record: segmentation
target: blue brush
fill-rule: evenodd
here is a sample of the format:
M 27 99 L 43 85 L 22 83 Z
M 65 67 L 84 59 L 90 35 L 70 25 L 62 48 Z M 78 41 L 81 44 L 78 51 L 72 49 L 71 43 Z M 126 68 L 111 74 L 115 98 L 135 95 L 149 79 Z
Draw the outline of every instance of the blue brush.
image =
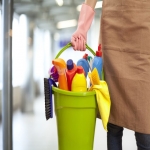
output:
M 44 79 L 44 88 L 45 102 L 45 114 L 47 121 L 49 118 L 53 118 L 53 110 L 52 95 L 52 86 L 53 86 L 57 87 L 56 83 L 50 78 L 49 79 L 45 78 Z

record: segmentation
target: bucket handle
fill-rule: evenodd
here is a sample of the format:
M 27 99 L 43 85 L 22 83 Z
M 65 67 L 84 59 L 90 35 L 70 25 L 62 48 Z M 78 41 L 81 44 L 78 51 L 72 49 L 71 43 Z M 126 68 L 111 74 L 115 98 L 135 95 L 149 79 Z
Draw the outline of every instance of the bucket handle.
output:
M 73 45 L 70 43 L 69 43 L 63 47 L 58 53 L 55 58 L 57 58 L 67 49 Z M 95 56 L 96 55 L 94 51 L 86 44 L 86 48 Z M 104 70 L 102 70 L 102 80 L 104 80 Z
M 61 49 L 58 53 L 55 58 L 57 58 L 67 49 L 72 46 L 71 43 L 69 43 Z M 86 48 L 95 56 L 96 55 L 94 51 L 86 44 Z

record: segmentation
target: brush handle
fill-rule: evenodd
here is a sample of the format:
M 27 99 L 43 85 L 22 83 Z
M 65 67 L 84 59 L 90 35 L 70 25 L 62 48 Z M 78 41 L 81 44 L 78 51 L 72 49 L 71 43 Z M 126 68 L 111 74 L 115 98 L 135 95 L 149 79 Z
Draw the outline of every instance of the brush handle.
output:
M 58 53 L 55 58 L 57 58 L 67 49 L 71 47 L 72 47 L 71 43 L 69 43 L 61 49 Z M 94 51 L 86 44 L 86 48 L 95 56 L 96 55 Z

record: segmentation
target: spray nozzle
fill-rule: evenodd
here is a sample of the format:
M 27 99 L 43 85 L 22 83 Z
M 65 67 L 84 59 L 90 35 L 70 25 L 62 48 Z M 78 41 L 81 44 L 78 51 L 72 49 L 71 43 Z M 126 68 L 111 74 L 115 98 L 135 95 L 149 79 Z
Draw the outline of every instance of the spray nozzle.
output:
M 52 68 L 50 68 L 49 72 L 48 72 L 50 76 L 50 78 L 51 78 L 56 82 L 58 82 L 58 78 L 59 76 L 57 70 L 55 66 L 52 66 Z
M 98 45 L 98 50 L 96 52 L 96 56 L 97 56 L 101 57 L 102 55 L 101 44 Z
M 87 60 L 88 58 L 88 54 L 85 53 L 83 57 L 83 58 Z
M 55 58 L 57 59 L 52 60 L 53 65 L 55 66 L 59 75 L 61 75 L 65 73 L 66 68 L 66 64 L 64 60 L 60 58 Z

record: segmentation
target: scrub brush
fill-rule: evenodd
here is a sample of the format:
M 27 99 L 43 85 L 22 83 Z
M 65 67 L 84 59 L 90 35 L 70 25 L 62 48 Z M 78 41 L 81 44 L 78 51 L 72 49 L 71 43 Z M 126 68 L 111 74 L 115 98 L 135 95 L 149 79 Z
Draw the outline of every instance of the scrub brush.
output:
M 53 118 L 53 110 L 52 95 L 52 85 L 56 87 L 57 87 L 56 83 L 50 78 L 49 79 L 45 78 L 44 79 L 44 88 L 45 102 L 45 112 L 46 120 L 50 119 L 48 118 Z
M 92 85 L 99 85 L 100 84 L 100 80 L 98 72 L 96 68 L 95 67 L 91 73 L 89 71 L 88 76 L 90 79 L 90 81 Z

